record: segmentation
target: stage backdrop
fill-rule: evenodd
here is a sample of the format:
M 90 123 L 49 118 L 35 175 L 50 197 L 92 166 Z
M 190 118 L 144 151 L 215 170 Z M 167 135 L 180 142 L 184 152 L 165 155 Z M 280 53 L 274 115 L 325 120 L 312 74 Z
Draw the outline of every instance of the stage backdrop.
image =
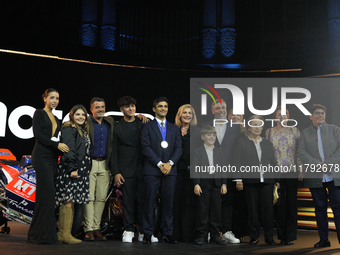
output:
M 83 104 L 89 112 L 89 101 L 93 96 L 103 97 L 106 101 L 107 112 L 119 111 L 116 101 L 122 96 L 129 95 L 137 99 L 137 112 L 153 115 L 152 102 L 157 96 L 166 96 L 169 100 L 169 106 L 168 121 L 173 122 L 178 109 L 182 105 L 190 102 L 190 78 L 233 77 L 261 77 L 276 77 L 294 75 L 290 73 L 245 73 L 225 71 L 189 70 L 154 68 L 136 68 L 130 67 L 108 66 L 21 55 L 4 53 L 0 53 L 0 57 L 2 65 L 1 74 L 0 115 L 0 148 L 6 148 L 12 151 L 19 160 L 23 154 L 31 154 L 35 141 L 29 134 L 32 122 L 32 116 L 35 109 L 44 107 L 41 96 L 45 89 L 52 87 L 57 89 L 60 94 L 60 102 L 56 113 L 62 120 L 75 104 Z M 327 107 L 327 122 L 340 125 L 340 115 L 338 114 L 340 93 L 337 87 L 338 79 L 332 78 L 331 85 L 315 84 L 306 84 L 302 85 L 311 92 L 311 99 L 306 105 L 307 109 L 312 103 L 321 103 Z M 271 87 L 266 84 L 256 84 L 252 85 L 254 92 L 254 104 L 257 109 L 268 109 L 271 104 Z M 291 116 L 298 119 L 298 128 L 301 130 L 311 124 L 308 117 L 304 116 L 297 108 L 288 106 Z M 227 98 L 228 108 L 232 108 L 232 98 Z M 249 112 L 245 103 L 246 118 L 250 117 Z M 23 109 L 27 115 L 20 116 Z M 114 116 L 115 120 L 122 118 Z M 209 111 L 207 117 L 211 116 Z M 294 82 L 294 87 L 298 86 Z

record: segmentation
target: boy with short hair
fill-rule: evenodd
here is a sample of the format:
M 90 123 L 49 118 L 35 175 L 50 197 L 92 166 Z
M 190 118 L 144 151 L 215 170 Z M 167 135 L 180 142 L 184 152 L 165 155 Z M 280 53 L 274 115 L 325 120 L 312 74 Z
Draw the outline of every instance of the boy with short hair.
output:
M 211 235 L 210 243 L 225 245 L 226 241 L 221 239 L 219 234 L 221 225 L 221 194 L 227 194 L 226 179 L 222 178 L 221 174 L 214 171 L 216 166 L 221 164 L 221 153 L 219 149 L 214 149 L 214 145 L 216 138 L 216 130 L 210 126 L 206 126 L 201 131 L 201 138 L 204 143 L 194 152 L 193 159 L 193 169 L 196 169 L 196 166 L 200 166 L 201 170 L 205 169 L 205 175 L 210 175 L 209 178 L 200 178 L 194 179 L 194 193 L 198 196 L 197 205 L 197 238 L 194 243 L 200 245 L 206 244 L 208 232 L 210 231 Z

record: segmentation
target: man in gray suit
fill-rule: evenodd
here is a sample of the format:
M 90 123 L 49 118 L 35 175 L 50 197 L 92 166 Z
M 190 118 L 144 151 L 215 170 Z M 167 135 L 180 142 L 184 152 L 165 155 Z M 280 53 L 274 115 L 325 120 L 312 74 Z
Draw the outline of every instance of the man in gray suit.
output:
M 326 116 L 326 107 L 314 103 L 311 110 L 312 114 L 310 117 L 312 125 L 301 132 L 298 153 L 299 158 L 304 163 L 305 181 L 305 186 L 309 188 L 311 192 L 315 207 L 315 211 L 320 241 L 313 246 L 317 248 L 322 247 L 330 247 L 330 242 L 328 239 L 328 214 L 327 216 L 328 198 L 334 214 L 334 222 L 336 227 L 338 239 L 340 244 L 340 180 L 339 176 L 340 154 L 340 129 L 334 125 L 330 125 L 325 122 Z

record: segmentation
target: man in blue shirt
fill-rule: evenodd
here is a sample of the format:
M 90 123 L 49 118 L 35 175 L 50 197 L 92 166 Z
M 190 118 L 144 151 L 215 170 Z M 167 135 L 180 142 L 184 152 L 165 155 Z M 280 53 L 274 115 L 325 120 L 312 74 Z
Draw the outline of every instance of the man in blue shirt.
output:
M 105 201 L 110 180 L 110 169 L 109 164 L 112 147 L 114 121 L 112 117 L 104 117 L 105 111 L 105 101 L 101 98 L 95 97 L 90 100 L 92 116 L 89 116 L 87 120 L 89 124 L 89 129 L 91 144 L 92 168 L 89 177 L 89 183 L 90 191 L 89 189 L 90 203 L 84 205 L 84 221 L 85 241 L 106 240 L 106 237 L 101 234 L 99 230 L 103 211 L 105 206 Z

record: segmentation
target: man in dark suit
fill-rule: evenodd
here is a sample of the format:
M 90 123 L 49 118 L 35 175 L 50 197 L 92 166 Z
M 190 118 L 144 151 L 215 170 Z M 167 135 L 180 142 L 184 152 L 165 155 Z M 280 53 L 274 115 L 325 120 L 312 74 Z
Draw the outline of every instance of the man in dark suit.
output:
M 142 130 L 141 137 L 142 153 L 146 158 L 143 171 L 144 177 L 144 211 L 143 222 L 144 238 L 143 242 L 146 244 L 151 244 L 151 235 L 153 234 L 154 220 L 154 207 L 157 197 L 157 193 L 161 185 L 160 194 L 161 192 L 162 213 L 163 241 L 169 243 L 178 243 L 172 238 L 173 230 L 173 206 L 176 183 L 177 167 L 176 165 L 182 153 L 182 143 L 179 129 L 174 125 L 167 122 L 166 117 L 168 110 L 168 99 L 164 97 L 159 97 L 153 101 L 153 110 L 155 113 L 155 120 L 145 124 Z
M 136 193 L 137 195 L 139 232 L 140 234 L 139 240 L 142 240 L 143 230 L 142 224 L 143 206 L 143 172 L 142 151 L 140 141 L 140 133 L 143 125 L 141 120 L 135 117 L 136 109 L 136 100 L 129 96 L 124 96 L 117 101 L 118 105 L 124 116 L 119 122 L 115 123 L 115 128 L 113 134 L 113 142 L 111 158 L 111 172 L 117 186 L 122 186 L 123 200 L 123 217 L 124 231 L 122 239 L 122 242 L 126 242 L 131 243 L 134 236 L 135 211 Z M 157 242 L 158 238 L 153 238 L 153 242 Z
M 340 152 L 340 129 L 336 126 L 325 123 L 326 115 L 326 108 L 318 104 L 313 104 L 310 118 L 313 124 L 301 132 L 298 150 L 298 155 L 305 167 L 305 176 L 304 185 L 310 189 L 315 207 L 315 211 L 320 241 L 315 244 L 314 247 L 330 247 L 330 242 L 328 239 L 328 216 L 327 212 L 328 204 L 328 199 L 334 215 L 334 221 L 336 228 L 339 244 L 340 242 L 340 180 L 339 176 Z
M 226 102 L 222 98 L 222 106 L 219 101 L 216 105 L 213 101 L 212 106 L 212 113 L 215 118 L 207 122 L 202 125 L 202 128 L 206 126 L 213 126 L 217 132 L 215 144 L 215 149 L 220 149 L 223 156 L 223 162 L 222 162 L 224 166 L 232 165 L 232 157 L 233 153 L 234 145 L 237 139 L 240 135 L 240 124 L 231 123 L 231 121 L 227 121 L 227 106 Z M 240 243 L 239 239 L 235 237 L 232 231 L 232 227 L 233 195 L 236 189 L 235 187 L 235 183 L 232 179 L 228 179 L 227 182 L 228 191 L 226 195 L 222 195 L 222 227 L 221 231 L 223 235 L 222 234 L 222 238 L 229 243 Z

